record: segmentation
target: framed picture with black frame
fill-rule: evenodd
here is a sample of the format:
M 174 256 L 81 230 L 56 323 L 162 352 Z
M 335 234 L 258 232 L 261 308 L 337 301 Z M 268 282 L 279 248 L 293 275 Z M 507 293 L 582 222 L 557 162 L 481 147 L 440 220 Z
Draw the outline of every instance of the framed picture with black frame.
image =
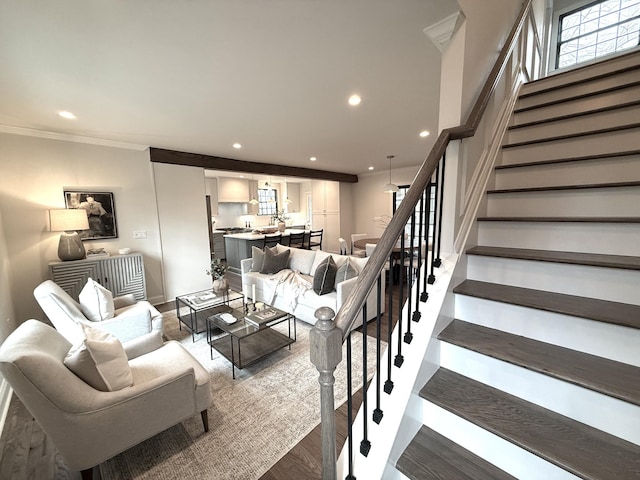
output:
M 82 209 L 86 210 L 88 219 L 89 229 L 78 232 L 82 240 L 93 240 L 115 238 L 119 237 L 118 236 L 114 197 L 112 192 L 99 192 L 79 189 L 77 190 L 65 190 L 64 193 L 66 208 L 73 209 Z

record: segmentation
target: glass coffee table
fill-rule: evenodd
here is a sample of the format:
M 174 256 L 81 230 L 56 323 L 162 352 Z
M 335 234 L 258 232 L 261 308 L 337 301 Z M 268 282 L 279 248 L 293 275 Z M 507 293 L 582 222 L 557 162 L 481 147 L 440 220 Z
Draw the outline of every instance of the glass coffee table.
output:
M 214 349 L 231 362 L 233 379 L 235 379 L 235 368 L 242 369 L 254 363 L 268 355 L 282 348 L 291 346 L 296 340 L 296 327 L 295 316 L 271 306 L 262 305 L 255 310 L 246 311 L 247 306 L 243 304 L 242 308 L 233 308 L 228 305 L 220 305 L 212 315 L 207 318 L 207 341 L 210 346 L 212 359 Z M 287 328 L 277 330 L 272 327 L 288 322 Z M 225 334 L 214 339 L 214 333 L 221 329 Z M 229 314 L 235 321 L 229 320 Z M 280 331 L 285 330 L 286 334 Z
M 227 306 L 232 302 L 241 300 L 244 308 L 244 297 L 242 293 L 230 289 L 223 293 L 214 293 L 212 289 L 204 290 L 176 297 L 175 301 L 176 307 L 176 315 L 178 319 L 180 330 L 184 324 L 191 331 L 192 341 L 195 341 L 195 335 L 202 333 L 207 330 L 206 321 L 207 317 L 216 312 L 218 307 L 225 305 Z M 181 314 L 181 307 L 187 307 L 187 313 Z

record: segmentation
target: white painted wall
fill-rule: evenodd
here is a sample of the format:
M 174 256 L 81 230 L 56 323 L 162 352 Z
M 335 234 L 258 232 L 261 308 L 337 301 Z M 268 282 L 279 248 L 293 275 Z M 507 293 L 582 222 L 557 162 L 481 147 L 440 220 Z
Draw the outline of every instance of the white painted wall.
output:
M 84 187 L 94 190 L 114 192 L 119 238 L 86 242 L 86 246 L 103 248 L 115 254 L 119 248 L 127 247 L 144 254 L 148 297 L 152 302 L 162 298 L 161 269 L 161 255 L 156 203 L 148 151 L 113 147 L 22 135 L 0 133 L 0 162 L 2 174 L 0 178 L 0 208 L 6 243 L 6 251 L 10 261 L 10 280 L 17 323 L 29 318 L 45 318 L 32 296 L 33 289 L 48 276 L 48 262 L 57 260 L 57 248 L 59 233 L 49 232 L 47 209 L 65 207 L 63 192 L 65 187 Z M 133 240 L 133 230 L 147 231 L 147 239 Z
M 194 167 L 154 163 L 153 168 L 155 183 L 164 272 L 165 300 L 171 300 L 177 296 L 211 287 L 211 277 L 204 272 L 210 266 L 210 254 L 205 197 L 205 179 L 203 169 L 199 167 Z

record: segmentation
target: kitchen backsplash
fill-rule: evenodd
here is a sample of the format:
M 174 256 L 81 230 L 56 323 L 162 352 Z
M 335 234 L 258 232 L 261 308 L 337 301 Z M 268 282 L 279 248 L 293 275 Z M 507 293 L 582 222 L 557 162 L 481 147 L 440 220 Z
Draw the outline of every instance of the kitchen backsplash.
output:
M 245 222 L 250 222 L 251 227 L 260 227 L 273 224 L 270 216 L 265 216 L 251 215 L 247 213 L 248 209 L 247 204 L 241 203 L 218 203 L 218 215 L 212 215 L 215 221 L 214 228 L 235 227 L 245 227 Z M 303 225 L 307 222 L 302 213 L 291 213 L 287 215 L 291 218 L 286 222 L 289 225 Z

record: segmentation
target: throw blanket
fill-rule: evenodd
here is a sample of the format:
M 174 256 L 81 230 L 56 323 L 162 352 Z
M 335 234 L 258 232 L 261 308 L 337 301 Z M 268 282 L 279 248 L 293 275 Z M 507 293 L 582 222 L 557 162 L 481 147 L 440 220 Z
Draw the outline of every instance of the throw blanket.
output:
M 265 296 L 269 297 L 269 304 L 273 306 L 276 295 L 280 295 L 289 301 L 289 312 L 293 312 L 297 305 L 298 297 L 303 295 L 308 290 L 312 288 L 312 284 L 302 276 L 299 272 L 288 269 L 284 269 L 269 278 L 270 282 L 273 282 L 270 295 L 265 292 Z

